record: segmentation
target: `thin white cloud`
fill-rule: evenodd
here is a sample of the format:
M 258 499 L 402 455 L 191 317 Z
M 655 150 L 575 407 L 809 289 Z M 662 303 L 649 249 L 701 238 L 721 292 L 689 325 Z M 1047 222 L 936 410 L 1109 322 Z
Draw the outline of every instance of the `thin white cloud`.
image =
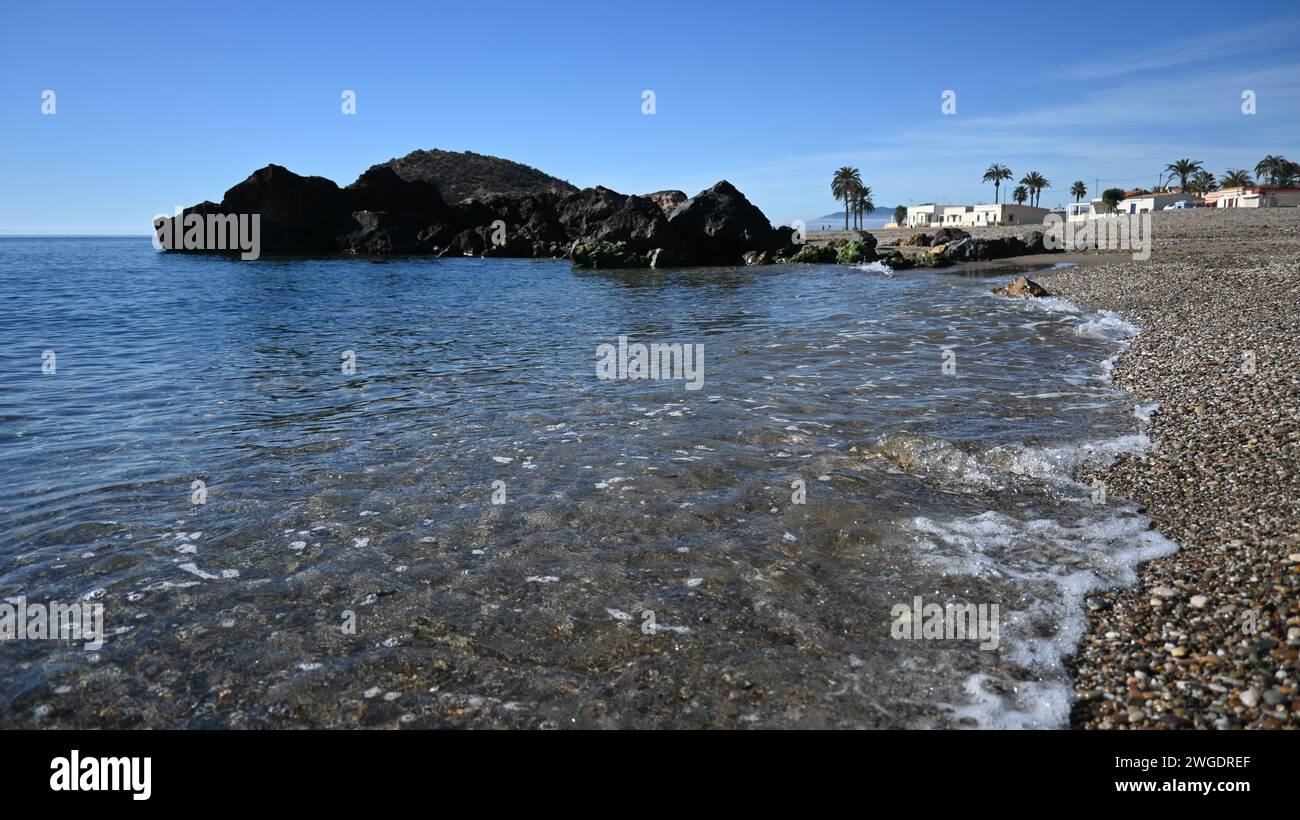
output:
M 1292 47 L 1300 30 L 1300 25 L 1293 21 L 1275 20 L 1238 29 L 1211 33 L 1192 40 L 1173 40 L 1156 43 L 1146 48 L 1133 48 L 1076 62 L 1067 67 L 1064 72 L 1067 77 L 1100 79 L 1167 70 L 1184 66 L 1221 61 L 1227 56 L 1275 48 Z
M 846 164 L 858 166 L 876 187 L 878 202 L 991 198 L 992 188 L 977 182 L 987 162 L 998 160 L 1018 171 L 1033 167 L 1049 176 L 1057 189 L 1083 177 L 1091 189 L 1098 177 L 1103 185 L 1153 184 L 1166 164 L 1180 156 L 1203 160 L 1216 175 L 1229 167 L 1248 167 L 1266 153 L 1295 151 L 1300 115 L 1300 64 L 1269 64 L 1256 68 L 1241 65 L 1230 70 L 1208 66 L 1173 77 L 1139 75 L 1114 86 L 1077 81 L 1059 84 L 1060 93 L 1040 107 L 993 116 L 954 115 L 886 134 L 866 135 L 853 147 L 784 157 L 737 175 L 763 183 L 763 191 L 792 204 L 789 210 L 828 212 L 819 203 L 830 201 L 821 179 L 827 169 Z M 1271 116 L 1246 119 L 1240 109 L 1242 89 L 1256 90 L 1260 108 Z M 1068 197 L 1058 191 L 1044 195 L 1044 205 L 1055 196 Z

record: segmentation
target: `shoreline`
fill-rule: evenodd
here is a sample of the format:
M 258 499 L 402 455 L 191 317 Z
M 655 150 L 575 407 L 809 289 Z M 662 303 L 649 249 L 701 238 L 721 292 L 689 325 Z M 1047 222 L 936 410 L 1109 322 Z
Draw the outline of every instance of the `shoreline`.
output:
M 1088 598 L 1090 627 L 1069 662 L 1075 689 L 1070 728 L 1268 728 L 1300 726 L 1300 691 L 1295 678 L 1300 646 L 1300 535 L 1296 534 L 1294 504 L 1300 493 L 1300 381 L 1294 373 L 1294 348 L 1300 326 L 1300 210 L 1226 213 L 1191 213 L 1157 216 L 1154 253 L 1147 262 L 1107 259 L 1100 264 L 1043 270 L 1036 277 L 1052 294 L 1089 308 L 1110 310 L 1143 329 L 1115 361 L 1114 382 L 1141 403 L 1160 403 L 1143 429 L 1155 445 L 1149 452 L 1123 454 L 1111 465 L 1080 477 L 1103 482 L 1110 494 L 1143 504 L 1156 530 L 1180 545 L 1178 552 L 1139 565 L 1137 585 L 1095 593 Z

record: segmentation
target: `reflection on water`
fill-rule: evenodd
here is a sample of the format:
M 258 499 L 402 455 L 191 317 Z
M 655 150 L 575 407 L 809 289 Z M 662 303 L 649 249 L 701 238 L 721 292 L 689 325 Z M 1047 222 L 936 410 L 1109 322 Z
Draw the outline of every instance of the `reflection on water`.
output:
M 1102 364 L 1130 328 L 1057 302 L 1025 303 L 990 296 L 990 278 L 821 266 L 634 272 L 571 271 L 565 262 L 498 260 L 266 260 L 255 264 L 156 254 L 145 239 L 0 239 L 6 389 L 0 395 L 0 597 L 103 602 L 109 637 L 98 653 L 38 639 L 2 643 L 4 726 L 908 726 L 1062 724 L 1066 686 L 1061 659 L 1076 637 L 1083 591 L 1126 578 L 1135 559 L 1163 548 L 1136 512 L 1112 501 L 1101 506 L 1065 477 L 1073 464 L 1143 440 L 1081 449 L 1137 430 L 1129 399 L 1108 386 Z M 894 640 L 890 609 L 914 598 L 1000 604 L 1002 645 L 983 652 L 972 642 Z M 595 348 L 623 334 L 635 341 L 704 345 L 704 389 L 687 392 L 681 381 L 598 381 Z M 41 353 L 57 351 L 57 373 L 41 374 Z M 206 504 L 190 503 L 194 482 L 204 482 Z

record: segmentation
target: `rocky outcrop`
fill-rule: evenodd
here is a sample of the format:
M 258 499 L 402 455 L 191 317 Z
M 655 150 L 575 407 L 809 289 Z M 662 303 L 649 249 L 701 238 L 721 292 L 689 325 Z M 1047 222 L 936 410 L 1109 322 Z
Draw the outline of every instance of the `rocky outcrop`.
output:
M 625 244 L 631 250 L 644 251 L 677 245 L 669 229 L 667 219 L 658 205 L 644 197 L 622 194 L 600 186 L 582 190 L 563 198 L 556 204 L 556 219 L 573 241 L 586 244 L 604 242 Z
M 725 180 L 688 199 L 679 191 L 661 191 L 649 196 L 626 195 L 603 187 L 560 191 L 550 184 L 525 193 L 490 193 L 448 205 L 437 185 L 411 170 L 417 166 L 395 162 L 371 167 L 344 190 L 322 177 L 302 177 L 278 165 L 266 166 L 227 192 L 221 203 L 202 202 L 186 213 L 260 215 L 262 251 L 269 253 L 341 253 L 361 255 L 420 254 L 442 256 L 570 257 L 576 265 L 599 267 L 766 264 L 790 259 L 800 253 L 792 228 L 774 229 L 761 211 Z M 855 258 L 874 257 L 874 238 L 864 233 L 851 254 Z
M 343 190 L 326 178 L 300 176 L 277 164 L 260 169 L 226 192 L 220 203 L 205 202 L 186 210 L 184 215 L 225 216 L 259 215 L 261 253 L 341 253 L 374 256 L 401 254 L 460 256 L 570 258 L 575 265 L 595 267 L 661 267 L 716 265 L 763 265 L 783 262 L 861 264 L 881 259 L 893 268 L 936 267 L 1044 252 L 1042 231 L 1030 231 L 1021 237 L 977 238 L 958 228 L 941 228 L 932 235 L 917 232 L 898 244 L 928 248 L 911 260 L 894 250 L 881 257 L 873 234 L 859 230 L 854 238 L 817 246 L 798 244 L 792 227 L 773 228 L 766 216 L 730 183 L 724 180 L 687 199 L 681 191 L 667 190 L 644 196 L 623 194 L 603 186 L 571 191 L 548 183 L 524 193 L 490 193 L 448 205 L 437 185 L 397 162 L 372 167 Z
M 682 203 L 673 211 L 668 221 L 674 239 L 687 258 L 698 264 L 740 264 L 746 251 L 758 249 L 771 249 L 775 239 L 774 230 L 766 216 L 729 182 L 723 180 Z
M 967 237 L 948 244 L 932 247 L 931 253 L 937 253 L 946 262 L 951 264 L 996 259 L 1018 255 L 1022 252 L 1023 244 L 1016 237 L 984 238 L 978 239 Z
M 913 261 L 896 250 L 891 250 L 878 256 L 878 261 L 896 271 L 914 267 Z
M 363 255 L 409 254 L 420 252 L 419 234 L 422 229 L 445 218 L 448 210 L 436 186 L 424 181 L 403 179 L 387 166 L 373 166 L 344 190 L 351 212 L 351 222 L 335 239 L 335 249 L 348 253 Z
M 656 203 L 662 210 L 666 218 L 680 205 L 686 201 L 688 197 L 683 191 L 670 189 L 655 192 L 643 195 L 646 198 Z
M 986 261 L 1047 252 L 1041 231 L 1033 230 L 1019 237 L 1014 236 L 987 238 L 966 236 L 946 243 L 932 246 L 929 251 L 916 258 L 915 262 L 918 267 L 942 267 L 957 264 L 981 261 Z
M 1035 254 L 1053 251 L 1045 246 L 1044 231 L 1032 230 L 1021 236 L 1020 240 L 1022 245 L 1021 250 L 1021 254 Z
M 575 266 L 586 268 L 635 268 L 652 267 L 652 256 L 655 252 L 639 251 L 631 248 L 624 243 L 605 241 L 579 242 L 572 247 L 570 257 Z
M 788 260 L 793 263 L 819 263 L 824 264 L 835 263 L 837 259 L 837 249 L 826 245 L 805 245 Z
M 389 211 L 413 222 L 429 224 L 440 216 L 447 208 L 437 187 L 431 183 L 419 180 L 404 180 L 389 166 L 374 166 L 366 171 L 354 182 L 345 189 L 351 209 L 355 211 Z
M 1005 259 L 1010 256 L 1025 256 L 1031 253 L 1043 253 L 1043 231 L 1034 230 L 1022 237 L 1001 237 L 990 239 L 968 237 L 949 244 L 944 247 L 943 254 L 944 260 L 951 264 L 966 263 L 996 259 Z
M 500 194 L 515 196 L 548 194 L 565 195 L 578 190 L 573 185 L 530 166 L 502 158 L 470 152 L 457 152 L 433 149 L 414 151 L 402 157 L 390 160 L 382 165 L 392 168 L 402 179 L 423 181 L 435 185 L 448 202 L 459 202 L 470 198 L 481 199 Z
M 1013 297 L 1033 297 L 1038 298 L 1050 296 L 1049 292 L 1039 284 L 1025 277 L 1020 277 L 1006 285 L 993 289 L 993 293 Z
M 960 239 L 970 237 L 969 233 L 958 228 L 946 227 L 938 230 L 930 239 L 928 243 L 931 246 L 945 245 Z
M 877 257 L 876 248 L 877 240 L 873 235 L 864 231 L 860 231 L 858 239 L 848 242 L 839 248 L 836 259 L 838 264 L 863 264 L 876 261 Z
M 394 216 L 385 211 L 357 211 L 352 214 L 348 227 L 334 238 L 334 248 L 348 254 L 373 256 L 416 253 L 418 248 L 415 234 L 402 226 Z
M 336 237 L 355 227 L 351 220 L 352 206 L 348 195 L 332 181 L 322 177 L 298 175 L 281 166 L 272 164 L 258 170 L 226 192 L 219 206 L 221 214 L 258 214 L 260 221 L 260 240 L 262 253 L 320 253 L 334 251 Z

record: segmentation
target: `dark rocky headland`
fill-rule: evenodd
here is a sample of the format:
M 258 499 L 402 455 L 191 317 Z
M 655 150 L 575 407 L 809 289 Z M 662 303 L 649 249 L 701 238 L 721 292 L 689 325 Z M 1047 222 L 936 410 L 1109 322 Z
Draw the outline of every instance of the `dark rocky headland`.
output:
M 346 254 L 362 256 L 416 255 L 571 259 L 579 267 L 620 268 L 769 264 L 781 262 L 858 264 L 881 261 L 894 267 L 935 267 L 1042 252 L 1041 232 L 1021 238 L 973 239 L 965 231 L 945 229 L 933 238 L 926 236 L 927 254 L 913 258 L 893 249 L 878 254 L 876 237 L 864 230 L 827 242 L 802 242 L 792 227 L 774 227 L 764 213 L 725 179 L 691 197 L 676 189 L 631 196 L 601 186 L 581 189 L 528 166 L 479 154 L 421 150 L 371 167 L 345 188 L 324 177 L 299 175 L 280 165 L 267 165 L 225 192 L 220 203 L 205 201 L 155 225 L 181 236 L 188 215 L 259 215 L 261 254 Z M 187 250 L 172 243 L 164 243 L 169 250 Z
M 798 252 L 792 228 L 774 228 L 764 214 L 725 180 L 689 198 L 681 191 L 661 191 L 645 196 L 623 194 L 604 187 L 580 189 L 527 166 L 493 157 L 435 151 L 421 151 L 371 167 L 346 188 L 320 176 L 301 176 L 280 165 L 267 165 L 227 191 L 220 203 L 204 202 L 184 210 L 183 215 L 259 215 L 261 252 L 269 254 L 347 254 L 369 256 L 408 255 L 539 258 L 568 258 L 585 267 L 659 267 L 671 265 L 744 264 L 792 257 Z M 471 194 L 449 203 L 442 191 Z M 178 236 L 183 226 L 172 225 Z

